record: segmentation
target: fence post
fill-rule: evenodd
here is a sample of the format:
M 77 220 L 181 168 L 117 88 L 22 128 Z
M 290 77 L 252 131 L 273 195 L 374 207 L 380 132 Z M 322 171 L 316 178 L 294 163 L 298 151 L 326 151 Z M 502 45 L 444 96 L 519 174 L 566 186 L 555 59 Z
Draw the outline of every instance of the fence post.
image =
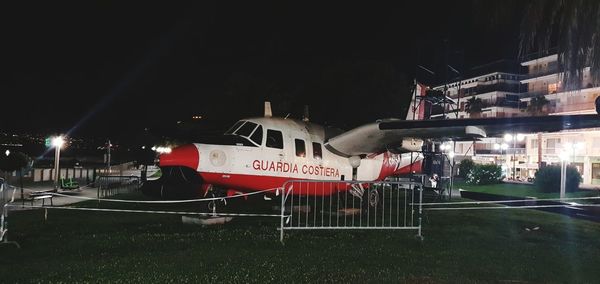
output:
M 419 214 L 418 219 L 419 224 L 418 225 L 418 231 L 417 238 L 422 241 L 424 238 L 422 235 L 422 206 L 423 190 L 423 186 L 419 186 L 419 202 L 418 206 L 419 206 L 418 210 Z
M 280 241 L 283 245 L 284 244 L 284 240 L 283 242 L 284 236 L 284 219 L 285 209 L 286 189 L 286 184 L 288 183 L 284 183 L 281 189 L 281 204 L 280 229 Z

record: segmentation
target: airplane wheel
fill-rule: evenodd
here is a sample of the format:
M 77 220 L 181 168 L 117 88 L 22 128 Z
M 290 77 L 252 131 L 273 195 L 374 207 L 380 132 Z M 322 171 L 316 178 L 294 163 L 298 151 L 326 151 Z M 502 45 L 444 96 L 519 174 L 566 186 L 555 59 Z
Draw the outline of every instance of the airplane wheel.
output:
M 370 189 L 372 190 L 368 190 L 366 195 L 364 199 L 366 199 L 366 205 L 369 207 L 373 208 L 378 206 L 380 202 L 381 197 L 378 189 Z
M 208 203 L 208 210 L 211 212 L 216 212 L 216 210 L 217 206 L 215 201 L 213 200 Z

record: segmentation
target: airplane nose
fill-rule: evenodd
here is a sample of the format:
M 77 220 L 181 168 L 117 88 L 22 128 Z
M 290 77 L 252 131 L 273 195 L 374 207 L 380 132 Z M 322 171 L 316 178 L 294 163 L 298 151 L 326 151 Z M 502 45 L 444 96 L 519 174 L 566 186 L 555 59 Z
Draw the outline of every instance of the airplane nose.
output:
M 184 166 L 196 170 L 198 169 L 199 163 L 200 154 L 198 148 L 193 144 L 187 144 L 173 149 L 170 153 L 159 155 L 159 167 L 170 166 Z

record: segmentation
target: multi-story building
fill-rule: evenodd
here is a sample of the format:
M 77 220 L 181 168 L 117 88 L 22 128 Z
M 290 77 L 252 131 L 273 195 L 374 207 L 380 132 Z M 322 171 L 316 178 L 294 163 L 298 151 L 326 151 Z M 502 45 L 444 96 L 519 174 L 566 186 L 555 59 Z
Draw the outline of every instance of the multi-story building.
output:
M 522 62 L 521 65 L 527 68 L 527 75 L 521 80 L 526 90 L 521 96 L 521 100 L 526 103 L 531 103 L 532 98 L 544 96 L 548 102 L 544 109 L 544 113 L 549 115 L 570 114 L 582 114 L 595 113 L 595 100 L 600 94 L 600 87 L 594 84 L 590 77 L 589 68 L 583 70 L 582 80 L 579 84 L 565 88 L 562 83 L 562 74 L 558 62 L 558 56 L 554 54 Z M 559 133 L 545 134 L 531 134 L 526 136 L 526 161 L 520 165 L 527 176 L 532 176 L 539 167 L 545 164 L 561 163 L 560 156 L 567 157 L 570 163 L 575 166 L 582 175 L 584 184 L 600 184 L 600 129 L 591 129 L 584 131 L 564 131 Z
M 524 91 L 520 81 L 524 79 L 516 62 L 500 61 L 476 68 L 471 71 L 473 75 L 466 79 L 458 80 L 434 87 L 433 89 L 442 91 L 449 97 L 454 100 L 456 104 L 443 104 L 432 107 L 431 119 L 446 119 L 478 117 L 508 117 L 524 115 L 525 103 L 520 101 L 520 94 Z M 454 148 L 455 158 L 457 162 L 465 158 L 469 158 L 479 163 L 492 163 L 501 164 L 507 177 L 517 176 L 521 174 L 517 165 L 522 164 L 517 162 L 525 159 L 525 145 L 524 136 L 513 133 L 507 133 L 507 139 L 501 138 L 485 138 L 479 141 L 471 142 L 457 142 Z M 471 113 L 467 107 L 469 99 L 475 97 L 481 99 L 482 105 L 481 112 Z

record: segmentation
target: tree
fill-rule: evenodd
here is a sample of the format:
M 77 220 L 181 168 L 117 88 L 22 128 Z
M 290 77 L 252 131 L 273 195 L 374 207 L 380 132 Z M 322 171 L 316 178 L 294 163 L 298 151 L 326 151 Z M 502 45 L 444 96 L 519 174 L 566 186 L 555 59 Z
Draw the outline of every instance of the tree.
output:
M 556 44 L 559 64 L 565 73 L 562 78 L 566 91 L 579 88 L 582 81 L 584 68 L 590 67 L 590 75 L 594 85 L 600 81 L 600 16 L 600 1 L 586 0 L 571 0 L 567 1 L 557 0 L 531 0 L 526 7 L 522 22 L 520 48 L 520 55 L 529 53 L 532 49 L 536 48 L 541 51 L 546 51 Z
M 459 177 L 466 178 L 467 175 L 472 171 L 475 166 L 475 163 L 470 159 L 465 159 L 461 161 L 459 165 Z
M 468 99 L 465 105 L 465 112 L 467 112 L 468 113 L 470 117 L 476 117 L 474 118 L 480 117 L 481 114 L 484 107 L 484 105 L 483 101 L 479 98 L 475 96 L 471 97 L 473 98 Z
M 532 115 L 534 116 L 538 116 L 543 115 L 547 113 L 547 106 L 549 102 L 543 95 L 539 95 L 541 96 L 533 97 L 531 100 L 528 106 L 527 107 L 527 112 Z
M 555 193 L 560 192 L 561 176 L 561 165 L 550 165 L 541 168 L 536 172 L 534 184 L 540 192 L 553 192 Z M 572 192 L 577 191 L 582 180 L 581 175 L 574 166 L 568 166 L 566 173 L 566 192 Z
M 7 151 L 7 152 L 0 155 L 0 170 L 5 172 L 9 172 L 18 171 L 19 173 L 21 192 L 21 199 L 24 200 L 23 183 L 22 177 L 23 175 L 23 171 L 29 162 L 29 157 L 23 153 L 19 152 L 11 153 Z
M 502 178 L 502 170 L 501 166 L 493 164 L 489 164 L 483 165 L 476 164 L 472 169 L 466 176 L 466 183 L 476 185 L 496 184 L 501 182 Z

